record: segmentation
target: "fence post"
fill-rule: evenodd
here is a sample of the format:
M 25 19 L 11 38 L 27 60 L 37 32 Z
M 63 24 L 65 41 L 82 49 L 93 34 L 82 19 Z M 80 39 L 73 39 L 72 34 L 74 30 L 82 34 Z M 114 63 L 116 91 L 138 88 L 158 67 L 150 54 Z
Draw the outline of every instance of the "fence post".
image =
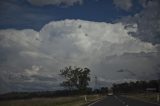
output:
M 157 94 L 157 102 L 159 102 L 160 100 L 160 96 L 158 92 Z
M 87 101 L 87 96 L 85 94 L 85 98 L 84 96 L 86 103 Z

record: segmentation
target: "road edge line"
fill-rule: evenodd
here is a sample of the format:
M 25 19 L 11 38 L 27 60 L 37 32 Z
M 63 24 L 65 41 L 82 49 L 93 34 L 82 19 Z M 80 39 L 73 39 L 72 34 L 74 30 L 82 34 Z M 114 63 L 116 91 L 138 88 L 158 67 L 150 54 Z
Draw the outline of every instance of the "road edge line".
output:
M 101 98 L 92 103 L 91 103 L 87 106 L 90 106 L 104 99 L 106 97 L 102 97 L 104 98 Z

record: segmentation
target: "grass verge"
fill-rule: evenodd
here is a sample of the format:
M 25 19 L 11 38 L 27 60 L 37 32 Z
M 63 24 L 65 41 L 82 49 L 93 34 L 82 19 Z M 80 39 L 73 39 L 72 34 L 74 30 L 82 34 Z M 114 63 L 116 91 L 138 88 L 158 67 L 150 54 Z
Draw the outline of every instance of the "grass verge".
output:
M 87 102 L 85 101 L 84 96 L 74 96 L 66 97 L 50 98 L 35 98 L 31 99 L 17 100 L 4 101 L 0 101 L 0 106 L 87 106 L 88 103 L 89 105 L 89 103 L 101 98 L 103 96 L 99 95 L 87 95 Z
M 148 102 L 157 103 L 159 103 L 160 105 L 160 102 L 157 102 L 157 93 L 134 93 L 136 94 L 131 94 L 127 95 L 127 97 L 140 100 Z

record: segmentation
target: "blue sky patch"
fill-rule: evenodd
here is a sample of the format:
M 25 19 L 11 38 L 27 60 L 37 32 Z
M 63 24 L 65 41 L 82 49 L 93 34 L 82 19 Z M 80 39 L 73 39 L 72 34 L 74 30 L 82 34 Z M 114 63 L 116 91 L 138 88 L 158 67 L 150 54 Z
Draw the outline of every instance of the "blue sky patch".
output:
M 127 11 L 117 8 L 114 4 L 112 0 L 98 0 L 100 1 L 94 0 L 84 0 L 82 4 L 78 4 L 71 6 L 64 7 L 64 6 L 51 5 L 39 6 L 33 5 L 28 2 L 29 1 L 23 0 L 1 0 L 0 11 L 0 28 L 2 29 L 11 28 L 22 29 L 26 28 L 30 29 L 32 28 L 36 30 L 40 30 L 42 26 L 51 21 L 54 21 L 68 19 L 78 19 L 91 21 L 102 22 L 114 22 L 114 21 L 126 16 L 133 15 L 142 10 L 142 9 L 141 5 L 139 5 L 137 0 L 133 2 L 135 3 L 133 4 L 138 4 L 131 9 L 132 10 Z

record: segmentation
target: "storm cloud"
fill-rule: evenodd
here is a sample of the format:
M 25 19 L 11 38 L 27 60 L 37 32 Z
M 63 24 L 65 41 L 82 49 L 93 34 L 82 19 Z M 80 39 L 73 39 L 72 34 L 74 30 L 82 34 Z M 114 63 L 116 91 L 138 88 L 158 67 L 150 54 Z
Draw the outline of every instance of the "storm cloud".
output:
M 121 22 L 126 25 L 128 24 L 137 23 L 138 29 L 137 27 L 137 32 L 133 33 L 132 36 L 136 37 L 142 40 L 143 41 L 151 42 L 151 43 L 155 44 L 159 44 L 160 42 L 160 1 L 158 0 L 139 0 L 141 1 L 140 3 L 143 7 L 144 9 L 138 13 L 134 14 L 136 15 L 124 17 L 121 19 L 117 21 Z
M 104 84 L 105 81 L 106 85 L 108 83 L 118 81 L 122 81 L 128 79 L 132 80 L 145 79 L 150 79 L 157 78 L 158 71 L 154 69 L 158 67 L 159 60 L 157 59 L 160 55 L 158 50 L 159 46 L 158 44 L 154 45 L 150 42 L 146 42 L 132 36 L 131 33 L 136 33 L 138 28 L 137 24 L 131 24 L 127 26 L 120 22 L 114 24 L 102 22 L 95 22 L 79 20 L 65 20 L 61 21 L 53 21 L 43 26 L 43 27 L 40 31 L 36 31 L 32 29 L 28 29 L 20 30 L 12 29 L 0 30 L 0 73 L 1 83 L 0 92 L 5 92 L 17 90 L 21 91 L 26 90 L 34 89 L 39 90 L 48 90 L 60 89 L 59 83 L 63 80 L 59 75 L 59 70 L 69 65 L 87 67 L 91 69 L 91 76 L 97 75 L 100 82 Z M 121 69 L 129 70 L 129 71 L 121 73 L 116 72 Z M 135 73 L 134 77 L 131 73 Z

